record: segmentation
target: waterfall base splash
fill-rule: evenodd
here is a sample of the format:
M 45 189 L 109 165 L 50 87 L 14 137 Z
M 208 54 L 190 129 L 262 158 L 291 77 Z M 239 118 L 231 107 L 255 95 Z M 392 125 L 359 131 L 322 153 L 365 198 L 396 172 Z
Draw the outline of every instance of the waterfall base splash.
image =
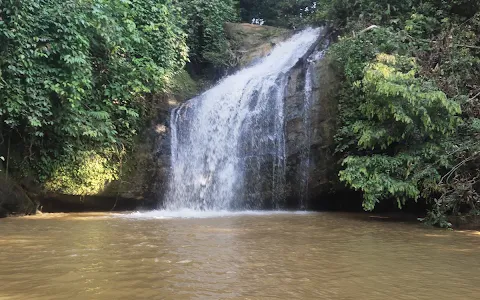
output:
M 283 215 L 305 215 L 314 214 L 314 212 L 298 211 L 254 211 L 250 210 L 242 211 L 229 211 L 225 210 L 211 211 L 201 211 L 189 209 L 183 209 L 178 211 L 160 210 L 145 212 L 136 212 L 128 214 L 121 214 L 115 215 L 118 217 L 136 219 L 173 219 L 182 218 L 180 219 L 189 218 L 197 218 L 201 219 L 208 218 L 222 218 L 226 217 L 247 216 L 260 216 Z

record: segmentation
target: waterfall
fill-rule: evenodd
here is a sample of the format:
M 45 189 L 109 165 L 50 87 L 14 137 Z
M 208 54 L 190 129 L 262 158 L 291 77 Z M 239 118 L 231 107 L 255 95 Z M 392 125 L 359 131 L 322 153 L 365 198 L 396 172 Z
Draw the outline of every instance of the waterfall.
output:
M 285 145 L 285 130 L 284 97 L 289 71 L 301 58 L 305 56 L 317 40 L 320 33 L 320 29 L 306 29 L 275 47 L 270 55 L 254 65 L 225 78 L 214 87 L 172 111 L 170 123 L 171 129 L 171 174 L 164 206 L 167 210 L 191 209 L 196 210 L 216 210 L 274 208 L 281 208 L 285 195 L 286 152 Z
M 325 50 L 328 46 L 328 42 L 327 40 L 321 51 L 316 51 L 308 57 L 305 75 L 304 100 L 303 113 L 303 126 L 304 138 L 303 147 L 301 153 L 301 159 L 300 168 L 302 171 L 300 185 L 300 209 L 306 209 L 306 203 L 309 196 L 310 164 L 310 154 L 312 129 L 311 110 L 312 103 L 313 81 L 313 75 L 315 63 L 324 58 Z

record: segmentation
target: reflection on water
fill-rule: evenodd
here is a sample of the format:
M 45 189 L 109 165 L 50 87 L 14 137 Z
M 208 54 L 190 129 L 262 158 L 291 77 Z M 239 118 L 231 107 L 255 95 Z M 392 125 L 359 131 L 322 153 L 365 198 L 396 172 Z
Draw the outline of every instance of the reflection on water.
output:
M 13 218 L 0 221 L 0 299 L 234 299 L 450 299 L 480 299 L 480 235 L 475 232 L 452 232 L 428 229 L 419 225 L 370 220 L 353 215 L 320 213 L 322 214 L 273 214 L 253 215 L 245 214 L 219 217 L 180 219 L 162 219 L 137 215 L 122 217 L 114 215 L 84 214 L 76 215 L 62 214 L 28 218 Z

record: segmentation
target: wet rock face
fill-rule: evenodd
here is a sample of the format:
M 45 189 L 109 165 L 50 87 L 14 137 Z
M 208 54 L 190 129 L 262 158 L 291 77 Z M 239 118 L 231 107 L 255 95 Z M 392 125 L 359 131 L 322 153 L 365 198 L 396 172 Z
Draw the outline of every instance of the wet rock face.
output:
M 171 95 L 157 101 L 156 114 L 137 143 L 136 148 L 130 159 L 133 163 L 122 180 L 113 184 L 102 196 L 118 196 L 125 199 L 136 199 L 141 206 L 148 209 L 155 208 L 162 204 L 168 188 L 168 182 L 171 170 L 171 145 L 170 113 L 172 109 L 180 105 L 191 97 L 183 95 L 179 97 Z M 236 59 L 236 67 L 241 68 L 249 65 L 269 54 L 275 45 L 287 39 L 292 35 L 293 31 L 274 27 L 253 25 L 249 24 L 227 23 L 225 28 L 231 49 Z
M 311 90 L 309 105 L 305 105 L 306 98 L 305 91 L 307 66 L 306 62 L 300 62 L 290 73 L 285 100 L 286 130 L 287 172 L 286 176 L 288 191 L 286 198 L 286 207 L 291 208 L 311 208 L 317 206 L 315 202 L 322 201 L 319 199 L 329 193 L 336 178 L 334 151 L 335 145 L 334 141 L 338 104 L 336 97 L 339 81 L 329 61 L 324 58 L 314 63 L 310 70 Z
M 317 60 L 310 68 L 310 81 L 311 87 L 310 102 L 307 106 L 305 102 L 306 75 L 308 66 L 306 58 L 297 64 L 289 73 L 284 102 L 286 143 L 286 169 L 285 208 L 297 209 L 302 208 L 315 208 L 333 188 L 332 182 L 336 182 L 336 161 L 334 157 L 336 123 L 338 104 L 336 97 L 340 81 L 330 62 L 326 59 Z M 240 67 L 244 67 L 269 54 L 273 47 L 292 35 L 292 31 L 265 26 L 259 26 L 247 24 L 232 24 L 226 24 L 226 30 L 228 34 Z M 264 193 L 267 199 L 272 194 L 271 185 L 265 184 L 266 187 Z M 267 182 L 270 175 L 267 171 L 265 177 Z M 256 194 L 254 198 L 259 198 Z M 272 208 L 267 206 L 263 208 Z
M 318 203 L 330 192 L 336 179 L 336 161 L 333 154 L 335 146 L 334 139 L 338 105 L 336 95 L 340 81 L 330 62 L 326 59 L 317 60 L 310 68 L 311 92 L 309 105 L 305 105 L 306 74 L 308 66 L 306 58 L 297 64 L 290 72 L 286 89 L 284 109 L 285 113 L 285 118 L 287 169 L 286 173 L 285 206 L 293 209 L 318 207 Z M 239 66 L 244 67 L 269 54 L 273 47 L 291 36 L 293 31 L 272 27 L 230 23 L 225 26 Z M 271 185 L 266 184 L 265 195 L 271 195 Z M 264 176 L 268 182 L 268 173 Z
M 309 66 L 306 59 L 302 59 L 288 74 L 288 82 L 285 88 L 284 110 L 285 116 L 286 156 L 286 171 L 285 202 L 282 208 L 297 209 L 314 209 L 322 201 L 332 188 L 332 184 L 336 177 L 336 162 L 334 156 L 334 136 L 336 129 L 337 106 L 336 93 L 339 86 L 337 77 L 331 65 L 327 59 L 321 59 Z M 170 174 L 171 155 L 170 150 L 170 133 L 167 110 L 172 107 L 165 107 L 160 110 L 161 114 L 157 121 L 166 125 L 166 131 L 161 134 L 157 134 L 154 143 L 154 161 L 151 165 L 156 169 L 152 174 L 154 181 L 150 188 L 149 194 L 161 204 L 167 191 Z M 272 34 L 273 29 L 247 24 L 233 24 L 231 29 L 238 37 L 250 32 L 252 36 L 238 45 L 238 53 L 242 54 L 240 65 L 247 65 L 268 54 L 275 44 L 261 38 L 267 33 Z M 265 209 L 271 209 L 275 207 L 271 204 L 273 191 L 271 162 L 265 165 L 265 175 L 262 180 L 253 182 L 254 177 L 248 177 L 248 166 L 246 169 L 245 184 L 253 190 L 245 197 L 244 201 L 253 203 L 238 203 L 238 209 L 245 207 L 261 207 Z M 310 67 L 310 84 L 311 88 L 309 104 L 305 104 L 306 72 Z M 291 32 L 285 31 L 274 39 L 279 42 L 288 37 Z M 260 35 L 259 30 L 265 30 Z

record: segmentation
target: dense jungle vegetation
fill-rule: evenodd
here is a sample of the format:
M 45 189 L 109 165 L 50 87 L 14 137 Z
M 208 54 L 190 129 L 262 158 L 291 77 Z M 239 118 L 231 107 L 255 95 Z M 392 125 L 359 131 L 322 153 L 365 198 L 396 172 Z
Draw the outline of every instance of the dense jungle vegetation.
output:
M 320 2 L 315 15 L 316 20 L 326 22 L 341 35 L 329 51 L 329 56 L 343 74 L 343 87 L 340 93 L 340 116 L 337 138 L 337 151 L 343 160 L 339 178 L 350 187 L 364 193 L 364 209 L 372 210 L 379 201 L 396 200 L 400 208 L 409 200 L 429 201 L 432 208 L 425 220 L 429 223 L 448 227 L 447 214 L 466 218 L 480 214 L 480 36 L 480 5 L 479 1 L 461 0 L 450 1 L 438 0 L 407 1 L 367 0 L 353 1 L 338 0 Z
M 310 25 L 327 25 L 331 30 L 333 42 L 326 56 L 342 76 L 336 151 L 341 163 L 339 178 L 347 187 L 363 192 L 365 210 L 372 210 L 379 201 L 396 201 L 400 207 L 412 200 L 429 202 L 432 208 L 425 221 L 448 227 L 447 215 L 467 217 L 480 215 L 480 4 L 476 0 L 321 0 L 317 1 L 289 0 L 242 1 L 222 0 L 0 0 L 0 159 L 0 171 L 33 179 L 50 190 L 73 194 L 91 194 L 101 189 L 105 182 L 118 178 L 122 162 L 135 147 L 135 138 L 150 116 L 155 94 L 168 94 L 182 86 L 186 77 L 221 76 L 234 62 L 223 28 L 224 23 L 262 18 L 266 25 L 294 28 Z
M 105 182 L 118 178 L 121 160 L 134 146 L 134 138 L 145 124 L 152 101 L 152 95 L 170 93 L 184 76 L 183 70 L 187 61 L 207 67 L 222 67 L 227 60 L 226 43 L 223 27 L 224 22 L 237 20 L 237 8 L 234 1 L 210 0 L 161 1 L 153 0 L 110 1 L 96 0 L 0 0 L 0 154 L 5 162 L 3 167 L 7 176 L 9 171 L 16 173 L 16 177 L 32 177 L 51 190 L 74 194 L 91 194 L 101 189 Z

